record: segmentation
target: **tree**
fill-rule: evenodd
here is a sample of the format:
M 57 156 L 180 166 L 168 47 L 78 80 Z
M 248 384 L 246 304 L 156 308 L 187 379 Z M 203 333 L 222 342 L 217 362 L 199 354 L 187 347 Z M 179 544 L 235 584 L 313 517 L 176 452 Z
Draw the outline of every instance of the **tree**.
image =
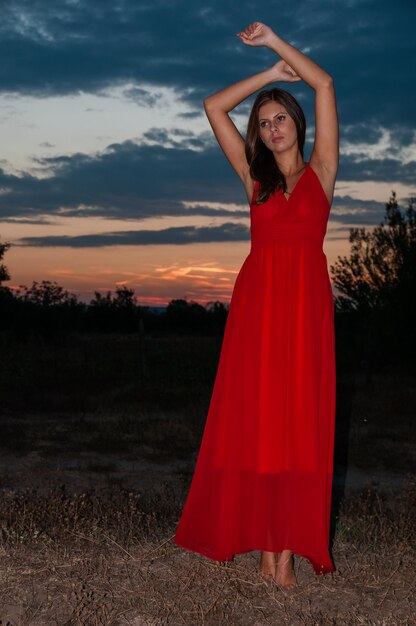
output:
M 7 281 L 10 280 L 10 275 L 6 266 L 2 263 L 0 263 L 0 287 L 1 287 L 3 281 Z M 3 260 L 5 254 L 12 244 L 8 243 L 1 243 L 0 241 L 0 262 Z
M 364 228 L 351 228 L 349 239 L 351 249 L 349 258 L 340 256 L 330 269 L 334 284 L 342 295 L 335 297 L 336 310 L 341 313 L 354 313 L 358 322 L 359 331 L 365 360 L 369 362 L 377 350 L 405 352 L 410 356 L 415 344 L 416 294 L 416 223 L 415 198 L 410 198 L 406 212 L 400 209 L 397 202 L 396 193 L 392 190 L 392 194 L 386 205 L 384 220 L 371 231 Z
M 111 308 L 113 300 L 112 299 L 112 294 L 110 290 L 104 295 L 97 291 L 94 291 L 94 298 L 90 302 L 90 307 L 95 308 Z
M 119 331 L 128 332 L 136 332 L 139 328 L 139 320 L 142 314 L 142 309 L 136 305 L 135 291 L 123 285 L 117 287 L 114 297 L 110 290 L 104 295 L 96 291 L 94 292 L 95 296 L 91 301 L 88 311 L 88 317 L 92 328 L 107 332 Z
M 164 315 L 170 327 L 183 332 L 192 332 L 199 331 L 206 326 L 207 316 L 207 309 L 195 301 L 188 301 L 185 299 L 174 299 L 169 302 Z
M 117 308 L 122 309 L 126 309 L 131 310 L 136 308 L 135 292 L 134 289 L 130 289 L 125 285 L 116 287 L 116 295 L 114 298 L 114 304 Z
M 18 295 L 24 301 L 37 305 L 41 305 L 45 307 L 68 305 L 73 305 L 77 303 L 77 299 L 76 295 L 69 292 L 55 282 L 49 281 L 40 281 L 42 282 L 33 281 L 32 286 L 29 288 L 25 286 L 21 286 Z
M 136 307 L 135 296 L 135 291 L 122 284 L 122 286 L 117 286 L 115 296 L 111 296 L 113 292 L 109 291 L 104 295 L 97 291 L 94 292 L 95 296 L 89 304 L 93 307 L 113 308 L 114 310 L 119 309 L 132 309 Z
M 410 199 L 406 214 L 401 213 L 394 190 L 386 206 L 384 221 L 370 232 L 365 228 L 351 228 L 349 239 L 351 246 L 350 258 L 340 256 L 330 269 L 335 285 L 343 295 L 336 298 L 338 310 L 365 309 L 377 309 L 390 303 L 394 293 L 404 288 L 408 295 L 415 288 L 416 268 L 416 223 L 415 198 Z

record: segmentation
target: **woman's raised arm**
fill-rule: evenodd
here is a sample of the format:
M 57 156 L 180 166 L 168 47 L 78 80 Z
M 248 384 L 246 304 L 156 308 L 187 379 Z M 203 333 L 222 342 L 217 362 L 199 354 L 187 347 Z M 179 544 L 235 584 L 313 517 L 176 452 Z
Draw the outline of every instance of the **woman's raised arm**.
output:
M 332 77 L 315 62 L 296 48 L 274 33 L 271 28 L 259 22 L 254 22 L 238 35 L 242 42 L 251 46 L 264 46 L 268 47 L 278 54 L 293 70 L 302 80 L 315 90 L 315 140 L 309 163 L 317 173 L 330 203 L 332 199 L 339 158 L 339 133 L 335 91 Z
M 249 167 L 245 154 L 245 141 L 235 126 L 228 113 L 249 96 L 269 84 L 278 81 L 294 81 L 301 80 L 282 59 L 270 68 L 240 81 L 209 96 L 204 101 L 204 105 L 207 116 L 219 145 L 244 184 L 249 202 L 253 192 L 253 182 L 249 173 Z

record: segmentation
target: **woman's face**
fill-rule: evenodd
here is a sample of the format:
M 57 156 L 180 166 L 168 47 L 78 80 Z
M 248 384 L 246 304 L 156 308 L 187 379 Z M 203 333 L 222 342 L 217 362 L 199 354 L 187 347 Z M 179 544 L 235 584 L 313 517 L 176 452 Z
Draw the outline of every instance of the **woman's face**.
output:
M 265 144 L 267 148 L 274 152 L 282 152 L 290 148 L 297 143 L 297 133 L 296 126 L 294 122 L 283 105 L 275 101 L 269 101 L 260 107 L 258 117 L 259 131 L 259 135 Z

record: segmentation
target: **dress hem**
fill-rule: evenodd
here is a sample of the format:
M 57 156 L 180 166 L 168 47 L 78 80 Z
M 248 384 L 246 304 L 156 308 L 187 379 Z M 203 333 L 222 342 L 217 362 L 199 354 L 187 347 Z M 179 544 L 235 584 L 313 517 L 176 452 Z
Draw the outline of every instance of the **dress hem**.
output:
M 176 539 L 174 539 L 174 544 L 181 548 L 182 548 L 219 563 L 233 561 L 235 556 L 248 553 L 254 551 L 261 551 L 264 549 L 260 547 L 252 547 L 245 549 L 239 550 L 233 553 L 230 553 L 223 558 L 219 558 L 212 553 L 206 550 L 204 551 L 196 548 L 192 548 Z M 291 548 L 281 548 L 278 550 L 271 550 L 274 552 L 280 552 L 284 549 L 290 549 L 294 554 L 296 556 L 304 558 L 309 561 L 316 575 L 325 575 L 334 572 L 336 568 L 333 563 L 325 565 L 321 564 L 317 565 L 319 561 L 311 556 L 306 555 L 291 549 Z

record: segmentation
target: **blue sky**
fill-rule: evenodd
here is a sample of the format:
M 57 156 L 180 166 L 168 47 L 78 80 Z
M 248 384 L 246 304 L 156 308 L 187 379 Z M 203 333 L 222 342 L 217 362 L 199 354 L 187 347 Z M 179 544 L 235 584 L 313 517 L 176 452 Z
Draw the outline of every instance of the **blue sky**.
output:
M 348 251 L 349 227 L 378 225 L 392 188 L 403 206 L 416 194 L 416 168 L 415 89 L 413 68 L 416 3 L 410 0 L 392 2 L 369 0 L 301 0 L 295 3 L 261 2 L 210 2 L 106 0 L 9 0 L 1 12 L 0 123 L 3 148 L 0 163 L 0 237 L 13 243 L 7 259 L 14 285 L 44 279 L 55 280 L 86 298 L 94 289 L 107 290 L 120 283 L 132 286 L 143 302 L 163 303 L 176 296 L 200 300 L 229 299 L 236 274 L 249 248 L 249 212 L 242 185 L 216 144 L 203 113 L 202 99 L 211 92 L 271 65 L 277 59 L 270 50 L 244 47 L 234 34 L 256 19 L 271 25 L 276 32 L 310 56 L 335 78 L 340 126 L 340 165 L 325 246 L 329 262 Z M 280 85 L 295 95 L 303 106 L 308 123 L 305 155 L 308 159 L 313 140 L 313 91 L 304 82 Z M 251 98 L 235 110 L 232 117 L 244 134 Z

